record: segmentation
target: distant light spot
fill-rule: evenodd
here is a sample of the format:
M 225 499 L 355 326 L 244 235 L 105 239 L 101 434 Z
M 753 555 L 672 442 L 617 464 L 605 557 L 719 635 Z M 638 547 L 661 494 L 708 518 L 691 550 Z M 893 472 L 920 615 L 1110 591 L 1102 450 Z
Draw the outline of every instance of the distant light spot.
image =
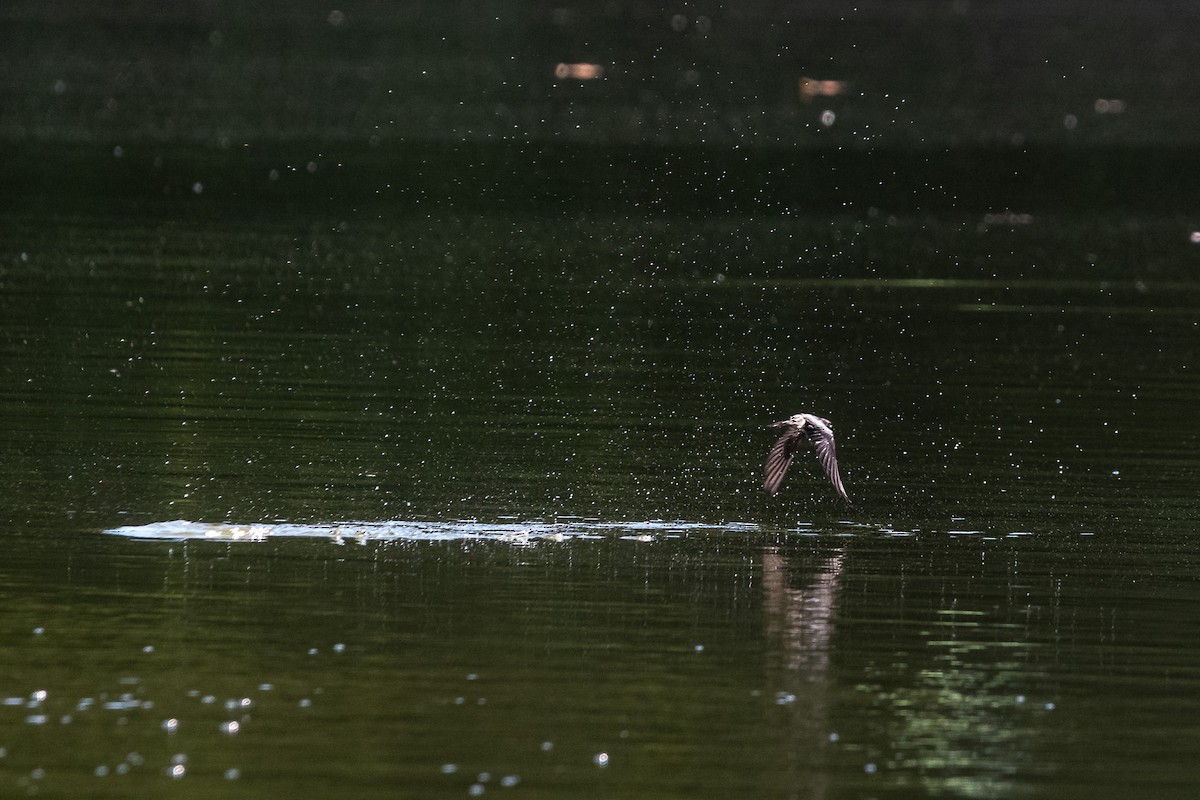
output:
M 468 791 L 469 796 L 476 797 L 483 795 L 486 791 L 485 787 L 481 784 L 476 783 L 476 784 L 471 785 Z
M 169 734 L 173 734 L 177 732 L 180 724 L 178 718 L 170 718 L 165 720 L 161 723 L 160 727 Z
M 448 763 L 441 765 L 441 772 L 444 774 L 455 774 L 458 770 L 458 765 L 451 763 Z
M 240 728 L 240 723 L 237 721 L 227 721 L 229 722 L 222 723 L 220 727 L 221 732 L 231 736 L 239 734 Z
M 595 765 L 602 768 L 608 766 L 610 759 L 608 752 L 601 752 L 594 755 L 592 760 Z
M 877 770 L 877 765 L 870 762 L 864 765 L 864 772 L 868 774 L 874 774 Z
M 147 645 L 142 648 L 142 652 L 146 654 L 154 653 L 155 647 L 152 645 Z
M 346 649 L 346 645 L 343 643 L 335 643 L 332 647 L 333 652 L 339 654 L 344 653 Z
M 98 765 L 94 770 L 94 775 L 97 777 L 104 777 L 108 776 L 110 772 L 110 768 L 106 765 Z
M 501 778 L 500 785 L 506 788 L 512 788 L 519 784 L 520 780 L 520 777 L 516 775 L 506 775 Z
M 198 195 L 202 193 L 204 189 L 202 182 L 195 182 L 192 187 L 193 193 Z
M 558 80 L 572 79 L 579 80 L 594 80 L 602 78 L 604 74 L 604 68 L 601 64 L 591 63 L 569 63 L 561 62 L 555 65 L 554 74 Z
M 554 747 L 553 741 L 543 741 L 541 744 L 541 750 L 544 752 L 550 752 Z
M 223 776 L 226 780 L 237 780 L 241 777 L 241 773 L 240 769 L 236 768 L 230 768 L 224 771 Z
M 1189 235 L 1189 239 L 1191 243 L 1196 244 L 1200 244 L 1200 230 L 1192 231 Z

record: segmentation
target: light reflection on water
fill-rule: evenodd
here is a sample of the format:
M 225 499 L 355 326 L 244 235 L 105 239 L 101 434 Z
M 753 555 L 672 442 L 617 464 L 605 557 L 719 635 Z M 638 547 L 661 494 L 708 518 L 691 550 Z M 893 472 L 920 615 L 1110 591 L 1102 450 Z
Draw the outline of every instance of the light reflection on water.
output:
M 328 540 L 337 544 L 406 541 L 492 540 L 517 545 L 533 545 L 540 541 L 558 542 L 576 539 L 615 537 L 620 539 L 646 542 L 689 535 L 752 534 L 767 531 L 768 527 L 756 523 L 732 522 L 719 524 L 678 520 L 666 521 L 659 520 L 607 522 L 596 519 L 559 520 L 551 522 L 537 520 L 481 522 L 477 520 L 427 521 L 410 520 L 319 523 L 256 523 L 206 522 L 175 520 L 117 527 L 104 530 L 106 534 L 132 539 L 171 541 L 202 540 L 236 542 L 263 542 L 269 539 L 298 538 Z M 923 529 L 900 530 L 886 524 L 841 520 L 815 530 L 811 522 L 799 522 L 791 532 L 799 536 L 849 536 L 857 534 L 874 534 L 899 538 L 919 535 Z M 1030 531 L 995 531 L 950 529 L 934 530 L 924 529 L 925 533 L 939 533 L 951 538 L 977 536 L 986 540 L 1032 536 Z
M 719 525 L 679 521 L 611 522 L 583 519 L 570 521 L 479 522 L 475 520 L 426 521 L 343 522 L 323 524 L 261 523 L 257 524 L 211 523 L 177 520 L 108 529 L 104 533 L 135 539 L 178 541 L 193 539 L 232 541 L 264 541 L 269 538 L 310 538 L 331 540 L 339 544 L 349 541 L 361 544 L 392 541 L 449 541 L 469 539 L 495 540 L 515 544 L 533 544 L 540 540 L 557 541 L 580 538 L 597 538 L 614 534 L 623 539 L 648 541 L 660 537 L 675 537 L 687 533 L 723 532 L 732 533 L 756 531 L 760 526 L 750 523 L 731 523 Z

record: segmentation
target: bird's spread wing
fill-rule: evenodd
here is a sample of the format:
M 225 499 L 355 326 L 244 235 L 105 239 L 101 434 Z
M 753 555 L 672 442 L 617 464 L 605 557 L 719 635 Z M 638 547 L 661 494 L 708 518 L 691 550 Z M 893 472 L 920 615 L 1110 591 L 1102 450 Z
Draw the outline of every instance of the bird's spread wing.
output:
M 837 463 L 835 442 L 831 426 L 826 420 L 826 426 L 808 424 L 805 431 L 815 447 L 817 456 L 827 476 L 840 496 L 849 503 L 849 498 L 843 486 L 840 476 Z
M 764 483 L 764 490 L 771 495 L 776 494 L 791 464 L 800 440 L 800 431 L 792 430 L 780 437 L 771 448 L 764 465 L 765 478 Z

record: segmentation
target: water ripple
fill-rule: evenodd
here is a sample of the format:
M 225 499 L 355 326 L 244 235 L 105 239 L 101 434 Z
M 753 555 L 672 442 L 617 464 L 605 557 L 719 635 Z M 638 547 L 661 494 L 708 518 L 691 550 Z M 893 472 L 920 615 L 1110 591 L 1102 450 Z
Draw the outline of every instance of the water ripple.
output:
M 104 533 L 128 538 L 170 541 L 205 540 L 258 542 L 279 538 L 314 538 L 331 540 L 340 544 L 354 542 L 362 544 L 384 541 L 446 541 L 476 539 L 503 541 L 519 544 L 616 536 L 635 541 L 648 541 L 699 532 L 743 532 L 759 530 L 756 524 L 736 522 L 719 524 L 655 520 L 631 522 L 605 522 L 597 520 L 573 519 L 566 521 L 523 521 L 481 522 L 476 520 L 348 522 L 307 524 L 289 523 L 262 523 L 258 524 L 212 523 L 183 520 L 166 521 L 107 529 Z

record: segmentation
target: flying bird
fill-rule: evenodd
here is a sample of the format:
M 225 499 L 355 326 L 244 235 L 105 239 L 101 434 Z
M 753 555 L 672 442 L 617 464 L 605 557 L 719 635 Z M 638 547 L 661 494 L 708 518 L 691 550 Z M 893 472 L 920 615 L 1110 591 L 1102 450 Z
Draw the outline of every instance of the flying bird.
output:
M 773 423 L 772 427 L 783 427 L 785 431 L 771 448 L 764 465 L 765 478 L 764 489 L 770 496 L 777 493 L 801 443 L 807 439 L 815 448 L 818 459 L 834 488 L 843 499 L 849 502 L 849 498 L 843 486 L 838 469 L 832 424 L 826 419 L 805 413 L 799 413 L 786 420 Z

